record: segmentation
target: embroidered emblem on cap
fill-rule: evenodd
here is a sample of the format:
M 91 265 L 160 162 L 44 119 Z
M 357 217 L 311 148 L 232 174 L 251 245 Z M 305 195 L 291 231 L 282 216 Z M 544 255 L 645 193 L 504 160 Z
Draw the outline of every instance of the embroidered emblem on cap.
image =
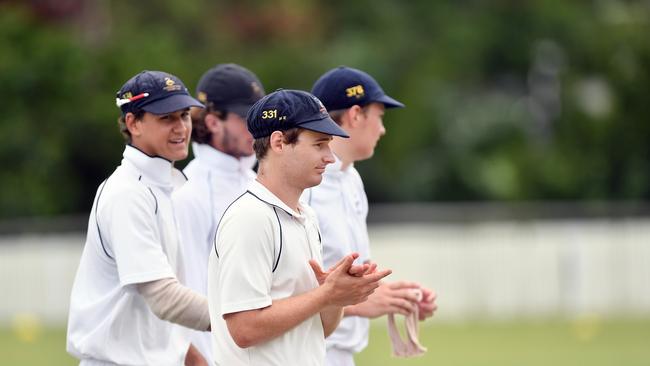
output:
M 357 85 L 346 89 L 346 96 L 349 97 L 355 97 L 359 99 L 364 97 L 365 93 L 364 89 L 362 85 Z
M 207 101 L 207 94 L 204 92 L 199 92 L 198 94 L 198 98 L 200 102 L 206 103 Z
M 165 83 L 166 85 L 163 89 L 169 92 L 173 91 L 177 91 L 181 89 L 181 86 L 177 84 L 176 84 L 174 80 L 168 77 L 165 78 Z
M 319 107 L 319 112 L 323 113 L 327 113 L 327 110 L 322 102 L 317 97 L 313 96 L 312 95 L 312 99 L 316 102 Z
M 259 84 L 254 81 L 252 83 L 251 81 L 251 86 L 253 94 L 257 97 L 260 98 L 263 96 L 263 92 Z
M 262 111 L 262 115 L 261 118 L 264 119 L 270 119 L 277 118 L 277 109 L 272 109 L 274 110 L 266 110 Z

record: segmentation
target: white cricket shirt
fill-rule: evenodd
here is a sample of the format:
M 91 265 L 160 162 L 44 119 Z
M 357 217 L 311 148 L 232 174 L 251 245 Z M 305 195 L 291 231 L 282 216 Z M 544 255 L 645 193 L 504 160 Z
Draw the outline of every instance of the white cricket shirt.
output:
M 345 170 L 341 170 L 342 162 L 335 155 L 335 163 L 327 165 L 321 184 L 311 188 L 303 193 L 302 199 L 308 203 L 317 214 L 322 237 L 324 268 L 328 268 L 336 263 L 344 256 L 352 252 L 358 252 L 360 256 L 357 260 L 357 264 L 362 263 L 370 259 L 369 241 L 366 223 L 368 211 L 368 203 L 362 180 L 356 169 L 351 165 Z M 326 340 L 328 350 L 333 347 L 356 354 L 365 348 L 368 342 L 369 320 L 362 317 L 348 316 L 343 318 L 336 330 Z
M 259 182 L 253 181 L 246 192 L 239 197 L 226 211 L 218 227 L 215 245 L 210 254 L 208 276 L 208 297 L 212 327 L 214 357 L 217 365 L 275 365 L 279 366 L 294 365 L 323 365 L 325 354 L 324 334 L 320 314 L 316 314 L 289 331 L 265 343 L 244 349 L 240 348 L 234 343 L 223 318 L 224 314 L 263 308 L 272 305 L 272 300 L 287 298 L 307 292 L 317 287 L 318 283 L 308 261 L 313 258 L 321 263 L 321 249 L 319 229 L 314 212 L 307 206 L 300 203 L 300 214 L 291 209 Z
M 81 365 L 182 365 L 189 345 L 185 331 L 179 326 L 157 318 L 133 285 L 140 283 L 174 277 L 180 266 L 178 255 L 178 235 L 172 209 L 171 196 L 173 188 L 186 180 L 181 172 L 174 169 L 169 161 L 159 157 L 151 157 L 131 146 L 126 146 L 121 164 L 114 172 L 98 189 L 90 215 L 86 241 L 71 293 L 67 338 L 67 351 L 81 360 Z
M 192 143 L 192 147 L 195 158 L 191 161 L 183 171 L 189 180 L 182 187 L 174 192 L 172 196 L 174 209 L 181 234 L 181 249 L 183 262 L 185 285 L 202 294 L 207 295 L 207 274 L 209 254 L 214 242 L 214 237 L 217 225 L 227 206 L 246 190 L 251 181 L 256 177 L 252 168 L 255 162 L 255 156 L 239 159 L 219 151 L 207 144 Z M 208 363 L 212 365 L 212 341 L 210 332 L 204 332 L 188 330 L 191 334 L 191 341 L 206 358 Z

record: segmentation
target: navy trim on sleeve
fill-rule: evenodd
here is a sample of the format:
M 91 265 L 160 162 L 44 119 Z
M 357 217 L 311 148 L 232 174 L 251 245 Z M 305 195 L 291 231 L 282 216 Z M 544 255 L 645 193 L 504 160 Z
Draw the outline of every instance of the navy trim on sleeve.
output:
M 244 192 L 232 202 L 227 206 L 219 220 L 217 224 L 217 226 L 214 231 L 213 244 L 213 245 L 217 258 L 219 258 L 219 255 L 216 246 L 216 237 L 218 228 L 223 218 L 230 207 L 243 196 L 248 192 Z
M 154 214 L 157 214 L 158 208 L 158 203 L 157 199 L 155 195 L 150 187 L 147 187 L 153 197 L 155 201 L 155 210 Z
M 276 272 L 275 271 L 278 266 L 281 255 L 282 254 L 283 240 L 282 226 L 277 212 L 277 208 L 275 206 L 273 207 L 279 227 L 280 239 L 279 251 L 278 252 L 277 259 L 273 267 L 272 272 Z
M 99 199 L 108 180 L 108 177 L 107 179 L 103 181 L 100 188 L 96 198 L 94 206 L 95 206 L 95 218 L 98 235 L 101 247 L 106 255 L 108 257 L 113 260 L 115 259 L 110 255 L 108 253 L 103 241 L 99 224 L 98 217 L 98 205 Z

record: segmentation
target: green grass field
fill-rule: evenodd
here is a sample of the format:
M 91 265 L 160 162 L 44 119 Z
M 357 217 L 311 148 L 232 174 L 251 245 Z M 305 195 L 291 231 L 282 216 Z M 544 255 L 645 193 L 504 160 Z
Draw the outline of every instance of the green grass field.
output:
M 535 323 L 490 323 L 438 324 L 434 321 L 428 321 L 421 331 L 421 343 L 429 349 L 424 356 L 411 359 L 398 359 L 390 356 L 390 343 L 383 322 L 373 322 L 369 347 L 357 357 L 357 366 L 384 365 L 422 365 L 467 366 L 550 365 L 554 366 L 583 365 L 595 366 L 608 365 L 635 366 L 650 365 L 650 319 L 639 320 L 601 321 L 595 318 L 590 318 L 577 322 L 551 321 Z M 17 331 L 3 327 L 0 331 L 0 366 L 55 366 L 76 365 L 77 361 L 65 353 L 65 331 L 61 329 L 34 329 Z

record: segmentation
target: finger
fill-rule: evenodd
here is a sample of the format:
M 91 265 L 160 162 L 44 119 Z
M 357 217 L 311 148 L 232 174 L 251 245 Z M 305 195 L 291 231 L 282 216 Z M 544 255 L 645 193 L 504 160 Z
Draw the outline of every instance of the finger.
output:
M 344 256 L 332 266 L 328 269 L 328 272 L 332 272 L 333 271 L 341 265 L 345 260 L 347 256 Z
M 352 265 L 348 272 L 351 275 L 359 277 L 366 273 L 369 266 L 367 264 L 364 264 L 360 265 Z
M 392 273 L 392 270 L 388 269 L 385 270 L 377 271 L 374 273 L 367 275 L 363 276 L 370 282 L 377 282 L 384 278 Z
M 417 305 L 419 305 L 419 309 L 424 312 L 434 312 L 437 307 L 438 306 L 434 303 L 421 303 Z
M 342 272 L 345 273 L 349 271 L 352 266 L 353 263 L 356 258 L 354 255 L 350 254 L 342 258 L 341 263 L 331 272 L 335 272 L 340 273 Z
M 420 289 L 421 289 L 423 297 L 423 301 L 429 302 L 435 299 L 436 294 L 435 291 L 425 287 L 421 287 Z
M 389 288 L 394 289 L 400 289 L 407 288 L 411 289 L 415 288 L 420 289 L 421 287 L 418 283 L 407 281 L 397 281 L 389 283 Z
M 410 314 L 411 313 L 410 310 L 408 310 L 398 306 L 389 306 L 388 311 L 388 313 L 398 314 L 406 316 Z
M 408 288 L 404 289 L 403 287 L 403 289 L 393 290 L 392 293 L 395 296 L 416 303 L 420 301 L 420 297 L 417 291 L 419 291 L 418 289 Z
M 322 270 L 321 266 L 320 265 L 316 260 L 310 258 L 309 263 L 313 271 L 317 278 L 322 278 L 320 277 L 325 276 L 325 274 Z
M 422 321 L 434 315 L 434 311 L 426 311 L 424 312 L 420 312 L 418 318 L 421 322 Z
M 401 313 L 410 314 L 414 309 L 414 304 L 411 302 L 407 300 L 395 298 L 390 301 L 390 305 L 401 310 Z
M 427 302 L 429 302 L 434 303 L 437 298 L 437 294 L 435 291 L 431 290 L 429 290 L 428 296 L 424 297 Z
M 377 264 L 373 262 L 374 263 L 370 263 L 370 266 L 369 264 L 368 268 L 364 274 L 371 274 L 375 272 L 376 272 L 377 266 Z

